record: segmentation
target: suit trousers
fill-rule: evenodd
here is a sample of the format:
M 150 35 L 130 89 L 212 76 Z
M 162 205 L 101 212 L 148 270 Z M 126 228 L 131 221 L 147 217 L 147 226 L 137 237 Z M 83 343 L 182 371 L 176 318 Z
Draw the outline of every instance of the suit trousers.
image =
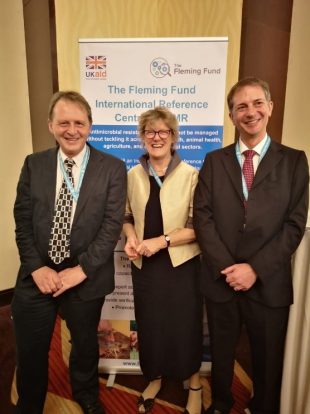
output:
M 101 310 L 105 297 L 89 301 L 83 301 L 76 295 L 74 288 L 65 292 L 59 298 L 54 298 L 50 295 L 43 295 L 33 283 L 30 275 L 31 284 L 33 284 L 32 291 L 28 288 L 24 292 L 18 289 L 14 294 L 12 305 L 12 311 L 17 347 L 17 369 L 16 378 L 18 397 L 17 414 L 42 414 L 47 391 L 48 379 L 48 354 L 57 314 L 59 310 L 65 320 L 71 336 L 71 350 L 69 362 L 70 377 L 73 396 L 75 400 L 94 401 L 98 400 L 99 388 L 98 370 L 99 352 L 97 329 L 101 314 Z
M 207 299 L 206 302 L 211 348 L 212 372 L 212 402 L 215 408 L 222 410 L 229 410 L 234 404 L 231 388 L 234 370 L 235 351 L 240 335 L 241 327 L 244 322 L 249 338 L 252 358 L 253 384 L 254 394 L 249 404 L 250 411 L 256 414 L 278 414 L 279 409 L 284 349 L 288 319 L 289 307 L 272 308 L 248 299 L 244 293 L 238 292 L 232 301 L 221 303 L 216 303 Z

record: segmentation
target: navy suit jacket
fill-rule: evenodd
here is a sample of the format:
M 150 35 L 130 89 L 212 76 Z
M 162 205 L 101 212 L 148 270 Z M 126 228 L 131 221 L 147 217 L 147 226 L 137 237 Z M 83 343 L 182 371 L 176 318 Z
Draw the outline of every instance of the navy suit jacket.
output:
M 75 288 L 80 296 L 84 301 L 104 296 L 112 292 L 114 288 L 114 249 L 120 235 L 123 221 L 126 196 L 126 182 L 127 178 L 125 165 L 121 160 L 90 147 L 90 156 L 86 169 L 79 195 L 71 231 L 70 250 L 71 255 L 67 267 L 71 267 L 80 264 L 88 278 Z M 32 294 L 34 285 L 31 274 L 35 270 L 43 266 L 49 266 L 48 247 L 55 205 L 56 178 L 57 172 L 57 148 L 27 156 L 22 169 L 17 189 L 17 195 L 14 208 L 14 213 L 16 225 L 16 239 L 21 261 L 15 291 L 25 293 Z
M 205 296 L 216 302 L 225 302 L 240 294 L 246 295 L 250 298 L 271 307 L 288 306 L 293 300 L 291 268 L 291 257 L 301 240 L 305 230 L 308 208 L 308 190 L 309 174 L 307 160 L 304 152 L 287 147 L 272 141 L 270 147 L 258 166 L 247 204 L 245 217 L 244 199 L 242 189 L 241 169 L 235 153 L 235 144 L 207 154 L 200 172 L 194 198 L 194 227 L 197 239 L 202 251 L 202 289 Z M 245 292 L 235 292 L 226 282 L 220 271 L 236 263 L 249 263 L 257 274 L 258 278 L 252 288 Z

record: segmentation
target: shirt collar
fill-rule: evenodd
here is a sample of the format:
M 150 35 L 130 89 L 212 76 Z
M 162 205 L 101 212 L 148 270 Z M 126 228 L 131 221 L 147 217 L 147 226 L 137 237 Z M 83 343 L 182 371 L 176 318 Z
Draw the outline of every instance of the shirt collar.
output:
M 86 150 L 86 145 L 85 145 L 80 153 L 73 157 L 72 158 L 75 163 L 76 167 L 81 168 L 79 167 L 83 164 L 82 163 Z M 60 147 L 59 150 L 62 159 L 64 162 L 66 158 L 68 158 L 64 153 Z
M 255 147 L 251 148 L 253 150 L 259 155 L 260 155 L 268 137 L 267 132 L 265 136 Z M 242 138 L 239 138 L 239 142 L 240 152 L 241 154 L 245 151 L 249 149 L 244 143 L 241 139 Z

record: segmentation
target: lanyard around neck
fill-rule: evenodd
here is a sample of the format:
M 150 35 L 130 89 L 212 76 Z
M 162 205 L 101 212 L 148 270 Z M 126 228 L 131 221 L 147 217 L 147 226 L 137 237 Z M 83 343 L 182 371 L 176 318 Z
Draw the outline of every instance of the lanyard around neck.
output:
M 236 156 L 240 165 L 241 169 L 242 183 L 242 188 L 245 201 L 246 200 L 248 200 L 248 190 L 243 172 L 242 171 L 242 159 L 240 149 L 239 139 L 235 146 L 235 148 Z M 271 139 L 268 135 L 265 143 L 260 154 L 259 153 L 258 166 L 261 161 L 265 155 L 271 143 Z
M 75 189 L 69 177 L 65 167 L 64 162 L 59 151 L 58 153 L 60 168 L 63 175 L 63 177 L 68 188 L 75 202 L 77 202 L 79 197 L 80 190 L 85 172 L 88 162 L 90 154 L 90 151 L 88 146 L 86 146 L 86 150 L 82 161 L 78 184 L 77 185 Z
M 147 161 L 149 172 L 154 178 L 156 181 L 156 182 L 160 188 L 161 188 L 163 184 L 161 180 L 151 164 L 149 160 Z

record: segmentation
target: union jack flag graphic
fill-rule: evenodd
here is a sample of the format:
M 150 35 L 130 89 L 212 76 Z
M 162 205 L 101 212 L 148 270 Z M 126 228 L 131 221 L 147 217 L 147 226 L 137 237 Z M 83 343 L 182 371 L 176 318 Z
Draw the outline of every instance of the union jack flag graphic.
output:
M 96 70 L 94 69 L 100 70 L 102 70 L 106 69 L 106 56 L 87 56 L 86 59 L 86 69 L 91 70 Z

